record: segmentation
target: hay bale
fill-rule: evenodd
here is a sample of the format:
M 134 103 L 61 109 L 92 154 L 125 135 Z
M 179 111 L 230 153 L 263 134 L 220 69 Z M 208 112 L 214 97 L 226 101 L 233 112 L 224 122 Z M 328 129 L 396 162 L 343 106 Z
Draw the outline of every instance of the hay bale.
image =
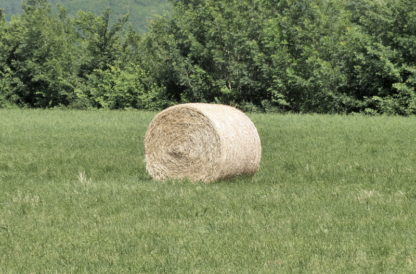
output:
M 230 106 L 211 104 L 193 103 L 179 105 L 166 109 L 157 115 L 150 124 L 145 137 L 145 148 L 146 168 L 149 174 L 156 180 L 173 179 L 188 179 L 192 181 L 210 182 L 245 174 L 254 174 L 259 168 L 261 157 L 261 145 L 258 133 L 252 121 L 242 112 Z

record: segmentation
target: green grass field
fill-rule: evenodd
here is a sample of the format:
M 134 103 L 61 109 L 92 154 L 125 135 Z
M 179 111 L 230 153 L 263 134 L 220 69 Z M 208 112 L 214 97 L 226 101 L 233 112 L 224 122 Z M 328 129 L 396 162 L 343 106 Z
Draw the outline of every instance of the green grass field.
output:
M 385 117 L 252 114 L 252 118 L 259 130 L 263 145 L 262 167 L 257 175 L 208 185 L 185 182 L 154 182 L 145 173 L 142 140 L 148 124 L 155 113 L 128 111 L 124 112 L 41 110 L 0 110 L 0 273 L 190 273 L 380 273 L 412 273 L 416 268 L 416 118 Z

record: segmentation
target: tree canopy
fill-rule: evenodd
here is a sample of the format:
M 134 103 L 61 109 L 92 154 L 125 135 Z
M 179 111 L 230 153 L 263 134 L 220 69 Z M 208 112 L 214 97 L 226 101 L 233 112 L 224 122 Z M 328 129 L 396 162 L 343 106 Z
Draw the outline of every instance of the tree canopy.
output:
M 212 102 L 229 104 L 251 111 L 338 113 L 362 112 L 369 114 L 381 113 L 407 115 L 416 114 L 416 0 L 355 0 L 172 0 L 173 11 L 169 15 L 154 20 L 146 33 L 141 34 L 129 26 L 127 17 L 114 15 L 109 9 L 98 15 L 88 12 L 78 12 L 74 17 L 62 9 L 52 9 L 46 0 L 27 0 L 23 5 L 23 13 L 6 23 L 4 12 L 0 17 L 0 105 L 14 105 L 30 107 L 51 107 L 58 106 L 79 107 L 156 109 L 180 102 Z

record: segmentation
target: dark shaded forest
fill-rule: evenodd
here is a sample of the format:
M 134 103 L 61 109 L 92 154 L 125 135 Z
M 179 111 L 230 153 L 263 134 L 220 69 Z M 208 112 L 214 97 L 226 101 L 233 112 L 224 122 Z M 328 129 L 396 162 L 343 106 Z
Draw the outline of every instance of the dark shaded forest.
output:
M 144 34 L 130 25 L 128 16 L 119 16 L 108 9 L 100 13 L 81 11 L 73 15 L 62 8 L 53 7 L 45 0 L 28 0 L 23 3 L 23 12 L 8 22 L 4 11 L 0 16 L 0 107 L 22 107 L 39 108 L 62 107 L 85 109 L 92 108 L 125 109 L 158 109 L 180 102 L 210 102 L 230 104 L 247 111 L 318 113 L 354 113 L 416 115 L 416 0 L 217 0 L 171 0 L 173 8 L 169 15 L 153 20 Z

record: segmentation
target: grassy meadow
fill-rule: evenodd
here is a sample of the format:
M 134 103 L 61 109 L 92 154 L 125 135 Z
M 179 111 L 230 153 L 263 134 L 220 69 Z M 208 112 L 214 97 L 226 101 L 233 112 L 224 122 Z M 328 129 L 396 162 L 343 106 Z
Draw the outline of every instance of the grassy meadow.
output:
M 207 185 L 176 181 L 154 182 L 145 172 L 142 141 L 148 124 L 156 113 L 130 111 L 0 110 L 0 273 L 254 273 L 412 273 L 416 267 L 416 118 L 343 116 L 250 114 L 259 131 L 263 146 L 262 168 L 257 175 Z

